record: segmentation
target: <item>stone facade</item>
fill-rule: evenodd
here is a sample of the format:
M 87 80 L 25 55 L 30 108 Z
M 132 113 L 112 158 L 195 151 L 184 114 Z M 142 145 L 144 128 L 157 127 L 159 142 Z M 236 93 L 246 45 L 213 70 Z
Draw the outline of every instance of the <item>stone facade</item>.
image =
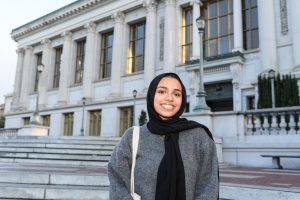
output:
M 197 103 L 196 95 L 199 87 L 199 65 L 197 59 L 201 58 L 199 45 L 200 39 L 194 18 L 201 15 L 202 8 L 206 1 L 188 0 L 168 0 L 164 1 L 148 0 L 124 0 L 120 1 L 106 0 L 82 0 L 71 4 L 31 22 L 12 30 L 11 36 L 18 44 L 17 52 L 18 56 L 16 75 L 13 95 L 6 98 L 6 117 L 6 128 L 14 128 L 23 127 L 23 118 L 30 117 L 38 104 L 40 116 L 50 115 L 50 136 L 57 136 L 62 135 L 64 128 L 64 113 L 73 113 L 73 135 L 81 135 L 80 129 L 84 129 L 84 135 L 88 136 L 90 131 L 91 111 L 96 110 L 101 110 L 101 136 L 119 136 L 122 118 L 120 112 L 120 108 L 127 107 L 134 107 L 133 111 L 134 121 L 138 121 L 141 110 L 146 110 L 145 98 L 148 85 L 154 76 L 163 72 L 175 72 L 179 74 L 187 88 L 189 107 L 185 115 L 192 115 L 195 120 L 200 121 L 193 109 Z M 300 49 L 300 25 L 297 20 L 300 16 L 300 1 L 296 0 L 277 1 L 267 0 L 257 2 L 258 44 L 258 48 L 244 49 L 242 0 L 233 0 L 231 6 L 233 15 L 232 44 L 230 51 L 207 60 L 204 64 L 204 75 L 203 82 L 208 88 L 217 90 L 207 95 L 215 100 L 222 97 L 222 89 L 226 89 L 231 84 L 230 92 L 224 92 L 232 96 L 215 111 L 242 112 L 250 108 L 247 105 L 252 98 L 257 102 L 257 76 L 272 69 L 277 72 L 295 74 L 299 79 Z M 145 22 L 143 70 L 128 72 L 131 24 Z M 104 78 L 98 78 L 103 34 L 113 30 L 111 76 Z M 184 35 L 182 31 L 184 9 L 191 6 L 193 19 L 191 58 L 189 62 L 182 62 Z M 85 40 L 85 50 L 83 68 L 82 82 L 75 83 L 77 47 L 77 42 Z M 63 52 L 61 58 L 59 88 L 53 88 L 53 81 L 55 61 L 55 50 L 59 47 L 63 47 Z M 42 54 L 42 62 L 46 70 L 42 71 L 38 92 L 34 92 L 33 86 L 36 75 L 37 54 Z M 226 142 L 226 136 L 216 131 L 217 136 L 223 138 Z M 214 125 L 204 122 L 214 130 L 218 130 Z M 132 94 L 133 89 L 138 91 L 136 99 Z M 83 96 L 87 102 L 83 105 L 82 100 Z M 216 101 L 209 105 L 217 105 Z

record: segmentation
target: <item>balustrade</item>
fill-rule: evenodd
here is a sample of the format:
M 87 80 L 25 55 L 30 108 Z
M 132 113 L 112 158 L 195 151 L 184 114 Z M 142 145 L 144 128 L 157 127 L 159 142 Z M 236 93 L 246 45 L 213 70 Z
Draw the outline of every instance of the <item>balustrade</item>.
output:
M 300 126 L 299 118 L 300 112 L 300 106 L 296 106 L 294 107 L 287 107 L 272 109 L 266 109 L 250 110 L 245 112 L 244 114 L 246 125 L 246 135 L 272 135 L 295 134 L 300 134 L 299 126 Z

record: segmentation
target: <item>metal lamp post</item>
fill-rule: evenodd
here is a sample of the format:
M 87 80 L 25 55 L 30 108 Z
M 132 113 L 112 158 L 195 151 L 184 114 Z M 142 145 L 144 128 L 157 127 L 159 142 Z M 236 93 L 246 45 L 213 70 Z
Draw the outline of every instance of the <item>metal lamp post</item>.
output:
M 203 64 L 204 60 L 203 47 L 203 35 L 205 28 L 205 18 L 201 16 L 196 19 L 196 25 L 197 25 L 200 38 L 200 49 L 199 68 L 199 89 L 196 96 L 197 98 L 197 104 L 193 110 L 196 111 L 208 111 L 211 109 L 207 106 L 205 98 L 206 97 L 206 93 L 204 89 L 203 76 Z
M 271 81 L 271 94 L 272 104 L 272 108 L 275 108 L 275 89 L 274 85 L 275 77 L 275 71 L 272 69 L 268 71 L 268 76 Z
M 82 99 L 82 121 L 80 133 L 81 136 L 84 136 L 84 113 L 85 109 L 86 99 L 84 96 Z
M 133 112 L 133 125 L 136 125 L 135 120 L 135 105 L 137 94 L 137 90 L 134 89 L 132 92 L 133 97 L 134 99 Z
M 37 83 L 37 96 L 36 101 L 35 110 L 31 119 L 30 124 L 39 125 L 41 125 L 39 113 L 39 107 L 38 109 L 39 105 L 38 107 L 39 101 L 39 83 L 41 74 L 43 71 L 45 66 L 43 64 L 39 64 L 37 67 L 38 78 Z

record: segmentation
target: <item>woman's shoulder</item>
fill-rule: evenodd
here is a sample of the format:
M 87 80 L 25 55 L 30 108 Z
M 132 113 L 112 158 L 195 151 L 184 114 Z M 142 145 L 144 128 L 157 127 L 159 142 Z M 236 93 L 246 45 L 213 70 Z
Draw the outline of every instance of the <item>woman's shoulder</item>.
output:
M 182 134 L 186 137 L 191 137 L 197 140 L 201 139 L 202 140 L 213 141 L 213 137 L 211 133 L 207 127 L 203 126 L 198 126 L 200 127 L 197 127 L 183 131 Z

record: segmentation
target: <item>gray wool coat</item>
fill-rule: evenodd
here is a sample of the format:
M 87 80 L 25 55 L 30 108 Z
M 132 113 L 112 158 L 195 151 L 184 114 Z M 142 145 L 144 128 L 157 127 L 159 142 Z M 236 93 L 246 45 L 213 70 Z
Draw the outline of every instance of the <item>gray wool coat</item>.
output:
M 185 172 L 186 196 L 186 200 L 216 200 L 218 195 L 219 186 L 218 179 L 218 164 L 215 144 L 209 137 L 202 128 L 196 128 L 180 132 L 179 139 L 179 146 L 183 162 Z M 152 133 L 147 129 L 146 124 L 140 128 L 140 135 L 136 161 L 135 174 L 135 192 L 139 194 L 142 200 L 154 200 L 155 198 L 157 171 L 165 150 L 163 137 Z M 108 164 L 108 175 L 110 183 L 110 200 L 132 200 L 130 193 L 130 179 L 132 156 L 132 134 L 133 128 L 129 128 L 124 134 L 118 145 L 115 148 Z

